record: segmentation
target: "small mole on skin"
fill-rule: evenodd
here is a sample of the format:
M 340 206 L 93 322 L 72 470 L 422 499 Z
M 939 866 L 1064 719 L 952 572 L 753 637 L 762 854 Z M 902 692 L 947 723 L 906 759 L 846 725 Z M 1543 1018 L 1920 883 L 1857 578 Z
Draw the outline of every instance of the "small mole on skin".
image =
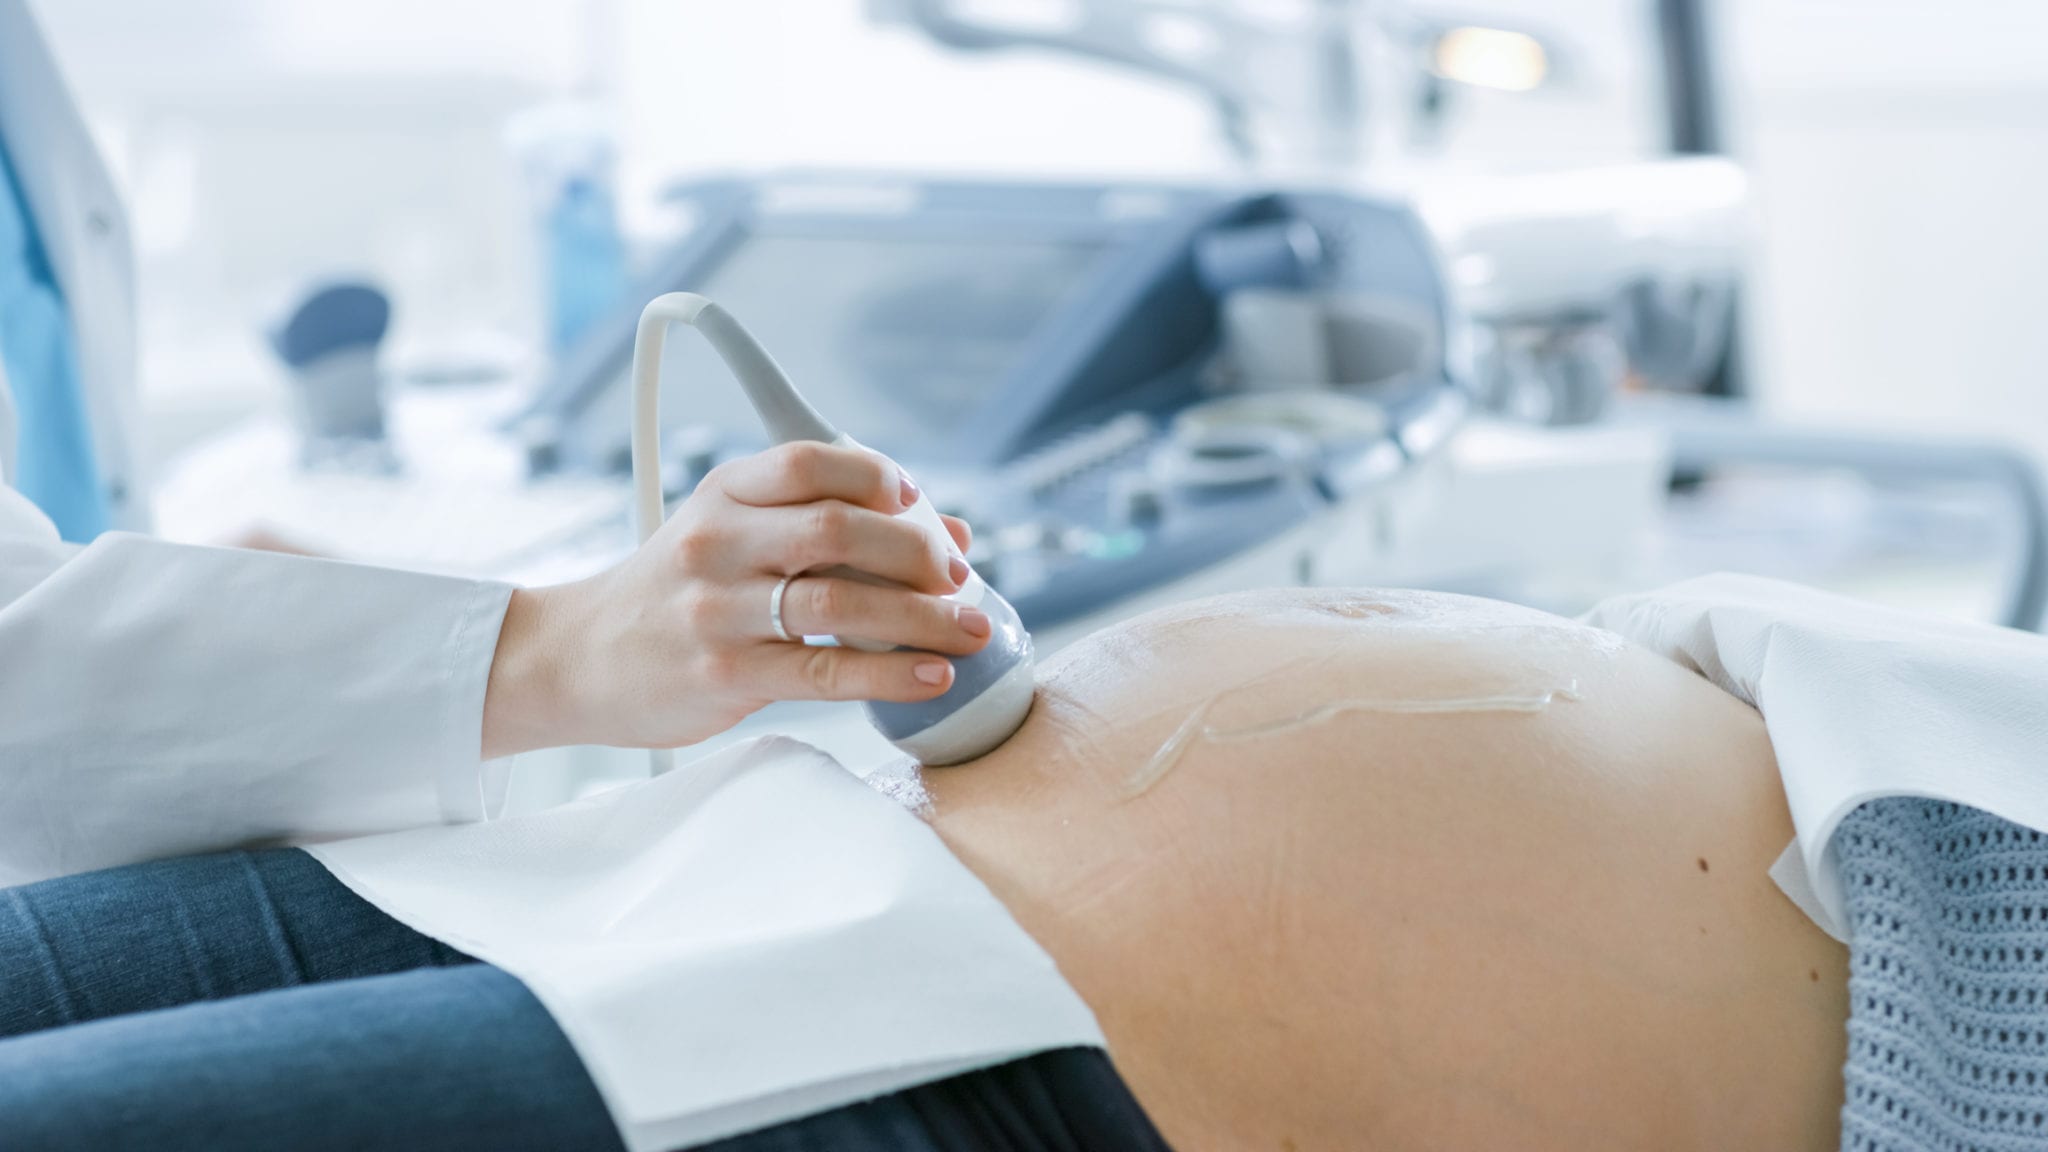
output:
M 1817 969 L 1810 969 L 1809 973 L 1810 981 L 1817 983 L 1820 979 Z
M 1708 860 L 1701 856 L 1697 861 L 1698 868 L 1703 873 L 1710 872 L 1710 867 Z
M 1280 1144 L 1281 1152 L 1297 1152 L 1298 1146 L 1293 1138 L 1289 1137 L 1282 1137 Z

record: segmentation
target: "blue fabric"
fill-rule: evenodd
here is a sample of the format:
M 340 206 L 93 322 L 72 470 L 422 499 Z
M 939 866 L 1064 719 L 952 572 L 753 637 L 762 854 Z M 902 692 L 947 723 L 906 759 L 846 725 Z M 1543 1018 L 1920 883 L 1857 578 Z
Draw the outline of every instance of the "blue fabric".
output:
M 0 357 L 18 414 L 18 467 L 14 485 L 50 517 L 66 541 L 87 542 L 108 528 L 111 511 L 98 468 L 71 325 L 64 299 L 4 145 L 0 140 Z
M 348 891 L 303 852 L 281 850 L 202 857 L 86 874 L 0 892 L 0 1037 L 0 1146 L 15 1152 L 70 1148 L 187 1150 L 328 1149 L 619 1149 L 618 1135 L 588 1074 L 546 1011 L 517 979 L 400 926 Z
M 0 891 L 0 1039 L 62 1026 L 270 990 L 472 962 L 468 956 L 399 925 L 335 881 L 325 868 L 301 851 L 217 854 L 107 870 Z
M 1972 808 L 1917 798 L 1892 798 L 1863 805 L 1842 822 L 1834 837 L 1851 931 L 1851 1000 L 1841 1146 L 1850 1152 L 2015 1152 L 2048 1148 L 2048 838 Z
M 0 1146 L 11 1152 L 80 1148 L 103 1150 L 408 1149 L 618 1149 L 619 1137 L 587 1073 L 544 1008 L 514 977 L 406 929 L 354 895 L 301 851 L 221 854 L 110 870 L 0 892 Z M 1165 1145 L 1100 1050 L 1053 1051 L 718 1142 L 716 1152 L 1165 1152 Z

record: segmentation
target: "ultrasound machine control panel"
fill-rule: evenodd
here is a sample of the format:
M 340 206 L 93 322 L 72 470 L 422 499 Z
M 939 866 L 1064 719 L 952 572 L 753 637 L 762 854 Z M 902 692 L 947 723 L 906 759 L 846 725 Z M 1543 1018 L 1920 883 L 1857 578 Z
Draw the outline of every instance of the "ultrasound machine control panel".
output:
M 977 525 L 976 565 L 1034 628 L 1069 620 L 1221 562 L 1298 527 L 1320 511 L 1393 478 L 1446 439 L 1466 410 L 1462 333 L 1427 233 L 1400 203 L 1335 192 L 1239 192 L 1191 188 L 923 182 L 815 176 L 689 184 L 674 195 L 695 224 L 633 293 L 634 305 L 662 292 L 686 290 L 713 298 L 750 327 L 804 392 L 854 438 L 901 461 L 945 507 Z M 627 376 L 635 327 L 628 311 L 571 350 L 517 423 L 533 473 L 622 473 L 629 468 Z M 755 419 L 703 341 L 670 342 L 663 369 L 664 477 L 672 497 L 681 497 L 718 461 L 763 446 Z

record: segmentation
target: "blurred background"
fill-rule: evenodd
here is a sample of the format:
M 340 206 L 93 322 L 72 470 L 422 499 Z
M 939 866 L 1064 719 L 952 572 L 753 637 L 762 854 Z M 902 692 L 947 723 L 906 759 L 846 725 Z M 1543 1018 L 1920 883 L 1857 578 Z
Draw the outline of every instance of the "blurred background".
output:
M 1446 445 L 1394 429 L 1408 479 L 1344 530 L 1372 540 L 1338 559 L 1297 549 L 1279 566 L 1183 580 L 1251 550 L 1181 559 L 1045 620 L 1080 622 L 1200 589 L 1271 579 L 1405 581 L 1507 595 L 1571 611 L 1612 589 L 1719 567 L 1757 570 L 2010 624 L 2039 621 L 2036 462 L 2048 444 L 2048 334 L 2038 260 L 2048 241 L 2048 7 L 2015 0 L 1642 0 L 1221 0 L 1119 4 L 1103 0 L 433 0 L 43 0 L 37 10 L 126 196 L 136 239 L 145 445 L 163 531 L 204 539 L 254 522 L 343 554 L 541 578 L 588 568 L 612 545 L 507 550 L 620 511 L 616 461 L 568 467 L 522 423 L 595 341 L 616 343 L 646 294 L 695 284 L 660 281 L 709 212 L 701 181 L 735 181 L 755 195 L 789 174 L 829 173 L 880 196 L 945 180 L 982 188 L 1200 189 L 1243 196 L 1312 189 L 1414 208 L 1456 312 L 1442 327 L 1443 375 L 1465 400 Z M 307 433 L 275 335 L 294 310 L 337 281 L 371 285 L 391 306 L 375 365 L 400 443 L 376 485 L 322 486 L 278 446 Z M 1118 517 L 1020 512 L 1009 497 L 960 505 L 991 520 L 990 547 L 1108 556 L 1144 546 L 1123 532 L 1159 493 L 1111 483 Z M 1250 336 L 1221 324 L 1223 361 L 1249 371 L 1279 319 Z M 438 529 L 458 518 L 494 524 L 465 555 Z M 1225 436 L 1193 453 L 1204 468 L 1249 452 Z M 541 510 L 499 499 L 544 478 L 555 486 Z M 1050 443 L 1026 438 L 988 463 L 1009 467 Z M 742 318 L 775 331 L 771 289 Z M 1180 410 L 1132 401 L 1162 431 Z M 487 433 L 518 451 L 456 450 Z M 1657 405 L 1721 398 L 1711 413 Z M 899 444 L 906 458 L 958 456 Z

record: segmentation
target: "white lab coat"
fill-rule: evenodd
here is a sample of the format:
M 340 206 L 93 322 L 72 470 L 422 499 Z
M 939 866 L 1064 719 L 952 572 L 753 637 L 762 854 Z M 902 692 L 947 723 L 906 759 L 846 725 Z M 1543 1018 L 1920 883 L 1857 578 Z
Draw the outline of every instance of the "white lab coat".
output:
M 113 526 L 139 530 L 147 527 L 147 505 L 137 467 L 129 417 L 134 408 L 135 321 L 131 246 L 127 218 L 110 177 L 25 0 L 0 0 L 0 139 L 5 142 L 25 198 L 71 312 L 80 376 Z M 0 444 L 13 445 L 4 416 L 0 416 Z
M 0 377 L 0 887 L 92 868 L 250 843 L 323 840 L 483 815 L 479 757 L 483 697 L 509 587 L 269 554 L 175 544 L 117 531 L 82 549 L 62 543 L 48 520 L 12 487 L 14 436 L 11 399 Z M 131 404 L 133 323 L 126 225 L 114 192 L 23 0 L 0 0 L 0 129 L 70 310 L 100 461 L 109 476 L 116 525 L 141 520 L 125 416 Z

